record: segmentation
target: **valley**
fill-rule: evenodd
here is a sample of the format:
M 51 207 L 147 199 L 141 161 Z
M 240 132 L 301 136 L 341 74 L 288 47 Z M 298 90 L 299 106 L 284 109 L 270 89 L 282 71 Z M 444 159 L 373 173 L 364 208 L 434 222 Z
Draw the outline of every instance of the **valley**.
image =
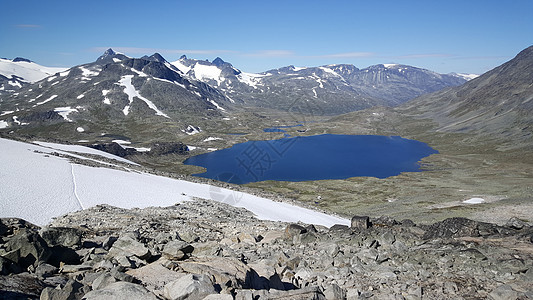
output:
M 231 186 L 235 189 L 250 189 L 262 194 L 280 197 L 348 217 L 355 214 L 378 216 L 385 215 L 430 223 L 457 216 L 488 222 L 503 223 L 513 216 L 531 221 L 532 204 L 530 195 L 532 184 L 531 118 L 527 115 L 531 86 L 529 77 L 516 74 L 531 74 L 531 46 L 507 64 L 457 87 L 449 87 L 426 96 L 422 94 L 439 89 L 446 84 L 454 86 L 467 81 L 455 75 L 441 75 L 409 66 L 385 64 L 362 69 L 347 65 L 298 68 L 291 66 L 258 74 L 243 73 L 218 57 L 212 62 L 183 58 L 170 64 L 159 54 L 133 59 L 109 49 L 93 63 L 75 67 L 39 82 L 22 87 L 17 92 L 4 92 L 0 99 L 1 119 L 7 126 L 0 130 L 2 136 L 30 141 L 36 139 L 84 145 L 117 142 L 128 148 L 149 149 L 155 144 L 168 142 L 186 145 L 189 152 L 154 155 L 149 152 L 128 153 L 127 158 L 141 164 L 144 168 L 223 186 L 229 184 L 189 176 L 205 171 L 200 167 L 182 164 L 187 158 L 249 141 L 276 140 L 288 135 L 292 137 L 327 134 L 400 136 L 426 143 L 439 152 L 421 160 L 422 172 L 406 173 L 386 178 L 356 177 L 340 180 L 325 180 L 294 182 L 282 181 L 266 181 Z M 492 109 L 491 101 L 501 102 L 507 93 L 515 93 L 508 112 Z M 372 72 L 379 95 L 359 87 L 372 85 L 364 75 Z M 501 91 L 496 96 L 487 93 L 485 86 L 490 87 L 494 80 Z M 432 78 L 421 85 L 410 79 L 414 73 L 418 81 L 424 73 Z M 311 81 L 322 86 L 323 97 L 310 85 Z M 481 198 L 484 202 L 477 204 L 464 203 L 470 198 Z M 353 106 L 345 106 L 347 98 L 339 95 L 349 92 Z M 72 107 L 67 113 L 59 113 L 58 107 Z M 482 117 L 486 122 L 476 116 L 478 110 L 488 116 Z M 384 102 L 367 102 L 371 99 L 389 99 Z M 457 126 L 475 120 L 471 127 Z M 284 129 L 265 132 L 266 127 Z M 486 104 L 480 104 L 480 97 L 485 97 Z M 406 98 L 421 97 L 406 102 Z

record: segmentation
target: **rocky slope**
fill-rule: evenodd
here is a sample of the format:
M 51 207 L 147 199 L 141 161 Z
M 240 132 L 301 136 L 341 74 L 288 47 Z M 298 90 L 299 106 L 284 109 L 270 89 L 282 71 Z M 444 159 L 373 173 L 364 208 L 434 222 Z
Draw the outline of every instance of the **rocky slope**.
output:
M 108 206 L 99 206 L 58 218 L 46 227 L 40 228 L 19 219 L 2 219 L 0 223 L 0 297 L 5 299 L 30 298 L 53 299 L 342 299 L 527 299 L 533 298 L 533 228 L 518 219 L 512 219 L 503 227 L 460 218 L 448 219 L 432 225 L 417 225 L 408 220 L 397 221 L 384 217 L 370 220 L 366 217 L 353 217 L 351 227 L 336 225 L 330 228 L 301 224 L 292 224 L 257 220 L 246 210 L 215 202 L 196 200 L 165 208 L 152 208 L 127 210 Z

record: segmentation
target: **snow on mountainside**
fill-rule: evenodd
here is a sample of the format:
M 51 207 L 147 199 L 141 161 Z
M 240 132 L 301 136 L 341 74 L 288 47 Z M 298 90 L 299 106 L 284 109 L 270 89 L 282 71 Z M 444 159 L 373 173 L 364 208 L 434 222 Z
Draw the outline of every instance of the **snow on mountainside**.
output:
M 461 85 L 468 80 L 469 76 L 440 74 L 427 70 L 405 65 L 395 64 L 376 65 L 363 69 L 359 69 L 352 65 L 343 64 L 314 67 L 301 67 L 289 66 L 264 72 L 259 74 L 245 73 L 235 68 L 229 63 L 217 57 L 213 62 L 192 59 L 182 56 L 179 60 L 170 63 L 190 78 L 204 82 L 220 90 L 229 98 L 249 105 L 279 109 L 294 109 L 299 112 L 303 112 L 315 114 L 333 114 L 344 113 L 379 105 L 394 106 L 426 93 L 437 91 L 445 87 Z
M 98 134 L 97 131 L 126 136 L 142 142 L 147 136 L 156 137 L 154 133 L 165 139 L 174 131 L 180 131 L 199 119 L 206 119 L 212 117 L 221 119 L 231 108 L 231 100 L 225 97 L 220 91 L 205 83 L 186 76 L 157 53 L 149 57 L 131 58 L 109 49 L 93 63 L 76 66 L 33 84 L 28 84 L 14 93 L 6 93 L 0 97 L 0 113 L 1 129 L 12 130 L 29 134 L 50 133 L 47 137 L 60 134 L 64 139 L 80 140 L 82 136 Z M 47 128 L 60 131 L 52 134 Z M 76 130 L 80 126 L 84 131 Z
M 242 207 L 252 212 L 260 219 L 290 222 L 300 222 L 322 225 L 329 227 L 335 224 L 349 225 L 349 220 L 329 215 L 304 208 L 244 193 L 213 186 L 168 178 L 135 171 L 128 172 L 129 166 L 120 164 L 121 158 L 116 157 L 116 164 L 121 166 L 117 169 L 97 168 L 73 163 L 63 156 L 69 155 L 87 161 L 79 152 L 85 152 L 72 146 L 59 145 L 50 143 L 40 143 L 44 146 L 14 141 L 0 138 L 0 166 L 1 187 L 0 192 L 0 217 L 19 217 L 39 225 L 48 224 L 53 217 L 102 204 L 106 204 L 126 208 L 156 206 L 171 206 L 183 201 L 191 201 L 194 197 L 227 203 L 237 207 Z M 73 150 L 79 154 L 74 155 L 64 150 Z M 90 153 L 98 155 L 98 151 L 90 149 Z M 106 153 L 101 153 L 103 157 L 112 158 Z M 50 155 L 53 151 L 57 155 Z
M 66 70 L 66 68 L 59 68 L 45 67 L 37 64 L 29 60 L 21 58 L 16 58 L 12 60 L 4 59 L 0 58 L 0 90 L 5 90 L 9 89 L 8 85 L 20 88 L 23 83 L 33 83 L 44 79 L 49 76 Z M 1 80 L 1 76 L 5 77 L 3 81 Z
M 450 75 L 458 77 L 464 79 L 468 81 L 476 78 L 480 76 L 481 75 L 476 74 L 472 74 L 458 73 L 450 73 Z

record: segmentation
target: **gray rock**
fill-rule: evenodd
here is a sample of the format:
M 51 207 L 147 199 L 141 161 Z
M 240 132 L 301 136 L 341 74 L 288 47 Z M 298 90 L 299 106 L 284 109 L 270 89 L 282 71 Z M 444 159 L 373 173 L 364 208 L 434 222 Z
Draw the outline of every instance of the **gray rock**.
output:
M 289 224 L 285 229 L 285 237 L 288 239 L 293 239 L 293 237 L 303 234 L 307 232 L 307 229 L 304 227 L 300 225 L 296 224 Z
M 176 240 L 167 243 L 164 247 L 161 253 L 168 259 L 175 260 L 180 260 L 184 258 L 189 254 L 193 252 L 194 248 L 194 247 L 190 245 L 187 242 Z
M 91 285 L 93 290 L 95 290 L 102 289 L 111 284 L 116 282 L 117 281 L 114 276 L 107 272 L 103 273 L 101 273 L 101 275 L 94 280 Z
M 346 298 L 346 291 L 336 284 L 332 284 L 325 289 L 324 293 L 325 299 L 330 300 L 345 300 Z
M 205 275 L 189 274 L 166 285 L 164 289 L 164 295 L 167 299 L 176 300 L 188 299 L 193 300 L 200 300 L 209 295 L 216 293 L 216 291 L 213 286 L 213 282 Z
M 28 268 L 30 266 L 37 267 L 39 263 L 46 262 L 51 255 L 52 254 L 46 242 L 36 233 L 26 229 L 23 229 L 13 236 L 8 238 L 3 246 L 6 252 L 0 256 L 10 261 L 24 269 Z
M 35 273 L 38 277 L 42 278 L 50 276 L 57 273 L 60 270 L 56 267 L 46 263 L 42 263 L 36 268 Z
M 489 295 L 492 299 L 497 300 L 518 299 L 519 293 L 516 291 L 509 285 L 503 284 L 505 285 L 501 285 L 492 291 Z
M 110 250 L 113 245 L 117 240 L 118 238 L 115 236 L 108 236 L 102 243 L 102 245 L 103 249 L 108 250 Z
M 152 293 L 142 286 L 140 285 L 127 282 L 116 282 L 110 284 L 104 288 L 99 290 L 94 290 L 84 295 L 83 300 L 98 300 L 102 299 L 111 300 L 121 300 L 125 299 L 132 300 L 157 300 L 158 298 Z
M 43 227 L 39 232 L 39 234 L 47 243 L 50 247 L 57 246 L 72 247 L 81 245 L 82 232 L 78 229 L 65 227 Z
M 151 257 L 151 253 L 149 249 L 142 243 L 134 239 L 132 236 L 128 235 L 121 237 L 115 241 L 113 245 L 109 251 L 109 255 L 114 256 L 120 255 L 129 256 L 134 255 L 142 259 L 148 259 Z
M 515 217 L 512 217 L 506 222 L 505 226 L 508 227 L 519 230 L 527 226 L 527 224 L 521 220 Z
M 45 287 L 42 281 L 33 276 L 26 273 L 21 274 L 12 274 L 8 276 L 0 276 L 0 299 L 33 299 L 38 298 L 42 291 Z
M 370 220 L 368 216 L 353 216 L 351 220 L 351 228 L 356 229 L 368 229 L 370 226 Z
M 40 296 L 40 300 L 62 300 L 81 299 L 83 295 L 90 291 L 90 288 L 77 281 L 70 279 L 65 285 L 62 289 L 53 289 L 48 287 L 43 290 Z

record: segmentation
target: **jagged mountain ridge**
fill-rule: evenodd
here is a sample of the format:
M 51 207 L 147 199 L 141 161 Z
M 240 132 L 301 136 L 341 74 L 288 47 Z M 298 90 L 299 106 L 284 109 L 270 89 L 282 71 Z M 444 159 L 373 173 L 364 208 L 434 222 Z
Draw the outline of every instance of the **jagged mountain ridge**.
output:
M 497 135 L 513 139 L 532 141 L 533 137 L 533 121 L 531 117 L 533 109 L 533 45 L 520 52 L 515 58 L 472 80 L 461 86 L 444 90 L 417 98 L 399 108 L 400 112 L 420 117 L 433 119 L 438 125 L 438 130 L 448 132 L 476 132 L 484 134 Z
M 191 77 L 208 83 L 224 92 L 229 98 L 241 101 L 248 105 L 288 110 L 297 106 L 304 111 L 316 114 L 339 114 L 371 107 L 378 105 L 395 106 L 421 95 L 439 90 L 446 87 L 460 85 L 467 81 L 464 75 L 440 74 L 427 70 L 404 65 L 377 65 L 362 69 L 347 64 L 331 65 L 304 68 L 289 66 L 256 74 L 242 72 L 220 58 L 216 58 L 213 62 L 191 59 L 183 56 L 178 60 L 171 63 L 185 74 Z M 316 111 L 308 111 L 314 107 Z
M 109 50 L 92 63 L 76 66 L 31 85 L 19 89 L 17 93 L 3 96 L 0 100 L 0 113 L 4 128 L 10 130 L 20 130 L 24 132 L 55 130 L 59 127 L 69 127 L 71 131 L 92 129 L 104 132 L 134 133 L 139 130 L 150 131 L 154 129 L 150 124 L 160 124 L 169 123 L 174 131 L 179 132 L 188 127 L 182 120 L 186 117 L 194 118 L 221 117 L 230 102 L 224 95 L 204 82 L 193 80 L 185 76 L 178 70 L 167 62 L 158 54 L 142 58 L 130 58 Z

